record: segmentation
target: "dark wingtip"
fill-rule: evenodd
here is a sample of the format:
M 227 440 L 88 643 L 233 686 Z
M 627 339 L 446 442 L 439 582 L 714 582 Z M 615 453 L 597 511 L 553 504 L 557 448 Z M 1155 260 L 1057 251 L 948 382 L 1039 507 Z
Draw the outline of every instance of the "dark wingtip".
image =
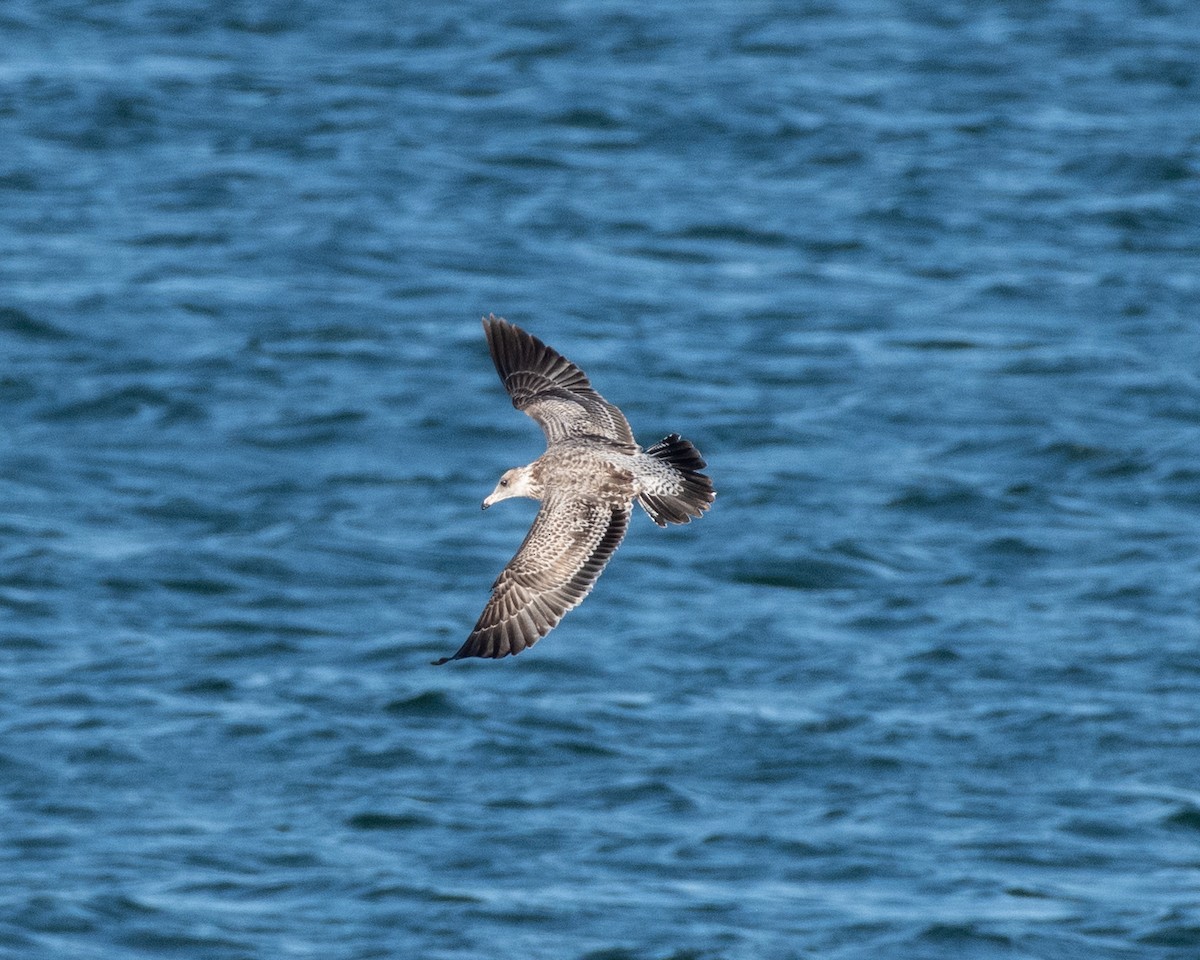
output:
M 514 364 L 519 363 L 519 353 L 520 335 L 525 333 L 503 318 L 490 313 L 482 322 L 491 358 L 503 382 Z
M 448 657 L 444 657 L 435 661 L 431 661 L 431 665 L 439 666 L 444 664 L 448 662 L 454 658 Z

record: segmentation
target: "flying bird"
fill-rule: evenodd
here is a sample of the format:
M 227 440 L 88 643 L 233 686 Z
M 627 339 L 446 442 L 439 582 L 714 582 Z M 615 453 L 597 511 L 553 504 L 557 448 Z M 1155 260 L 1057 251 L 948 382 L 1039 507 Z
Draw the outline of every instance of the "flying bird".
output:
M 512 497 L 526 497 L 541 501 L 540 510 L 522 545 L 493 584 L 491 596 L 469 637 L 455 655 L 437 660 L 435 664 L 471 657 L 498 658 L 518 654 L 546 635 L 586 597 L 625 534 L 635 500 L 658 526 L 687 523 L 708 509 L 715 497 L 712 481 L 701 472 L 707 465 L 693 444 L 674 433 L 644 450 L 637 443 L 624 414 L 594 390 L 584 372 L 536 337 L 491 314 L 482 320 L 493 362 L 515 408 L 528 414 L 543 429 L 548 449 L 532 463 L 506 471 L 481 508 Z

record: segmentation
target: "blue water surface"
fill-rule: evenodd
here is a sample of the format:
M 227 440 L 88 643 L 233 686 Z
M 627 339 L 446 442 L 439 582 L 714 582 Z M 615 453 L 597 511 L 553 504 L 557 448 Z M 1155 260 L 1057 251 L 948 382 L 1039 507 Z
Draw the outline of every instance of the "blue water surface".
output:
M 0 956 L 36 960 L 301 960 L 564 958 L 571 960 L 1195 960 L 1200 948 L 1200 6 L 1188 0 L 809 0 L 387 3 L 4 0 L 0 19 Z M 536 510 L 527 500 L 479 511 L 500 472 L 541 452 L 537 427 L 510 406 L 491 367 L 477 317 L 492 310 L 528 328 L 580 364 L 647 443 L 679 430 L 706 454 L 720 497 L 703 521 L 662 531 L 640 515 L 590 599 L 532 651 L 507 661 L 428 665 L 458 648 Z

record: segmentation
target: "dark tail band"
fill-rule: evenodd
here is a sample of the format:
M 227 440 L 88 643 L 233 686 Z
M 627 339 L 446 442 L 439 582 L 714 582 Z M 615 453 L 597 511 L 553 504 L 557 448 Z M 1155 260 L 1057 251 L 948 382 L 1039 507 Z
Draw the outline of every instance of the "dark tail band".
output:
M 692 517 L 700 517 L 711 505 L 716 497 L 711 478 L 699 472 L 707 466 L 696 447 L 689 441 L 676 434 L 672 434 L 647 449 L 645 453 L 671 466 L 679 479 L 670 492 L 644 493 L 637 499 L 657 525 L 664 526 L 669 522 L 679 524 L 688 523 Z

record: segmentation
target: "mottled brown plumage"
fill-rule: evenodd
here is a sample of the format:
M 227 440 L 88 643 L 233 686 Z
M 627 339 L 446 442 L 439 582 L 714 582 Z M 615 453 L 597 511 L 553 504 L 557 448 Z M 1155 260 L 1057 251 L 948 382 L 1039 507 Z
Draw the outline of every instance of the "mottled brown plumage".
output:
M 491 597 L 468 639 L 454 655 L 435 663 L 470 657 L 498 658 L 521 652 L 546 634 L 587 595 L 626 532 L 635 499 L 657 524 L 684 523 L 706 511 L 716 497 L 710 479 L 700 472 L 706 466 L 693 444 L 673 434 L 642 452 L 623 414 L 592 388 L 584 372 L 535 337 L 491 314 L 483 322 L 493 362 L 516 408 L 527 413 L 543 428 L 548 450 L 532 464 L 507 471 L 482 507 L 517 495 L 541 500 L 541 510 L 520 548 L 493 585 Z

